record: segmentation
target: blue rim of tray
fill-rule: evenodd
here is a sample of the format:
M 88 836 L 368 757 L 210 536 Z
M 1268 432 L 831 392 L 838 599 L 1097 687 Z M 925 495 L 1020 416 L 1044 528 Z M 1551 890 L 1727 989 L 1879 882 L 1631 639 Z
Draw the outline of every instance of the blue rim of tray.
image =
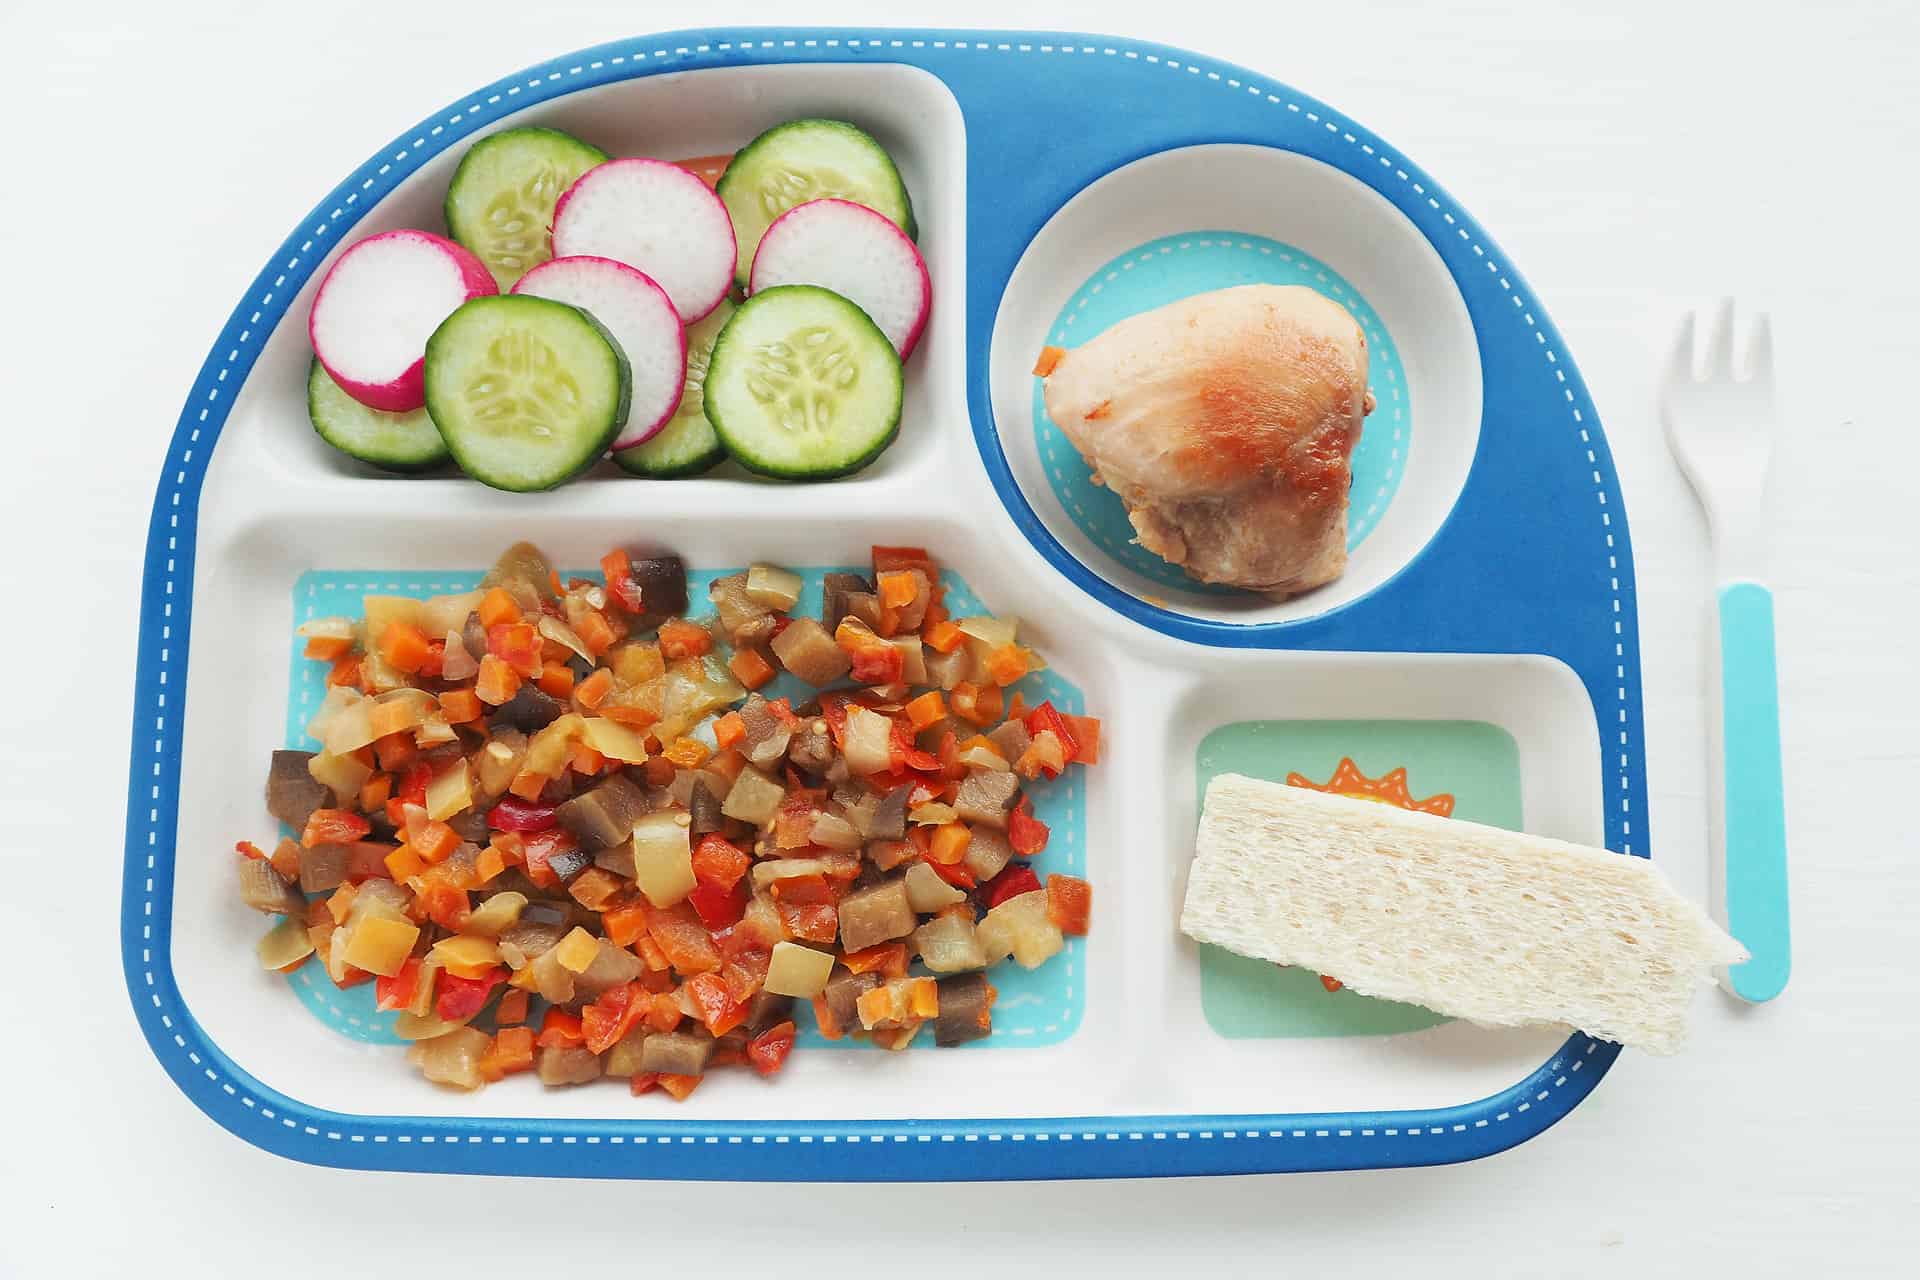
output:
M 1071 581 L 1135 621 L 1204 645 L 1405 650 L 1416 635 L 1423 651 L 1543 652 L 1568 661 L 1588 687 L 1614 768 L 1604 770 L 1609 848 L 1645 857 L 1645 788 L 1631 559 L 1616 479 L 1592 403 L 1552 323 L 1479 226 L 1414 165 L 1357 124 L 1271 78 L 1167 46 L 1072 33 L 746 28 L 678 32 L 606 44 L 548 61 L 457 100 L 375 154 L 313 208 L 255 278 L 204 361 L 176 427 L 159 480 L 145 554 L 135 690 L 122 913 L 123 964 L 140 1027 L 166 1072 L 209 1117 L 246 1141 L 296 1160 L 336 1167 L 567 1176 L 834 1181 L 1156 1176 L 1426 1165 L 1480 1158 L 1536 1136 L 1580 1103 L 1614 1061 L 1619 1047 L 1576 1034 L 1527 1078 L 1491 1096 L 1455 1107 L 1385 1112 L 867 1121 L 575 1120 L 354 1115 L 311 1107 L 262 1085 L 209 1039 L 184 1003 L 169 962 L 181 744 L 180 674 L 186 669 L 198 504 L 208 461 L 237 392 L 290 301 L 340 237 L 420 165 L 473 132 L 525 107 L 595 86 L 668 71 L 775 63 L 904 62 L 940 77 L 966 110 L 968 134 L 1025 135 L 1027 147 L 967 147 L 968 191 L 986 191 L 1004 170 L 1036 193 L 1030 224 L 970 200 L 968 219 L 968 393 L 975 434 L 990 477 L 1019 528 Z M 1331 162 L 1388 196 L 1427 236 L 1460 284 L 1481 348 L 1488 403 L 1474 470 L 1449 522 L 1414 562 L 1385 587 L 1330 613 L 1277 627 L 1239 627 L 1170 615 L 1099 582 L 1051 539 L 1015 487 L 993 429 L 986 365 L 995 310 L 1021 248 L 1068 196 L 1113 167 L 1169 146 L 1236 140 L 1285 147 Z M 1485 532 L 1450 539 L 1480 479 L 1530 463 L 1488 456 L 1510 420 L 1537 421 L 1545 406 L 1571 415 L 1591 470 L 1607 547 L 1599 600 L 1612 602 L 1605 653 L 1532 615 L 1564 614 L 1573 606 L 1497 582 L 1487 588 L 1517 616 L 1504 636 L 1490 636 L 1463 606 L 1434 618 L 1431 595 L 1404 587 L 1418 572 L 1459 573 L 1459 557 L 1486 553 Z M 1065 136 L 1057 115 L 1033 113 L 1034 96 L 1087 93 L 1104 117 L 1127 120 L 1128 148 L 1092 158 L 1048 149 L 1052 170 L 1012 170 Z M 1564 545 L 1530 527 L 1521 543 L 1565 555 Z M 1021 77 L 1028 59 L 1050 59 L 1046 76 Z M 1138 93 L 1153 112 L 1118 109 Z M 1217 94 L 1197 109 L 1185 94 Z

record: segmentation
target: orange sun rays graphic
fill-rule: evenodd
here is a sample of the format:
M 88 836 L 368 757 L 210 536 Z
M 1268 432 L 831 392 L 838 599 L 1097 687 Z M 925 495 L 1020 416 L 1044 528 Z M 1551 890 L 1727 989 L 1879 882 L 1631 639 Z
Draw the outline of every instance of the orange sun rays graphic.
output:
M 1377 779 L 1367 777 L 1350 757 L 1343 757 L 1327 782 L 1319 783 L 1297 772 L 1289 772 L 1286 779 L 1287 785 L 1393 806 L 1404 810 L 1427 813 L 1442 817 L 1451 817 L 1456 799 L 1449 793 L 1437 793 L 1421 800 L 1412 797 L 1407 784 L 1407 769 L 1399 766 Z M 1337 979 L 1321 974 L 1320 981 L 1329 993 L 1340 991 L 1342 983 Z

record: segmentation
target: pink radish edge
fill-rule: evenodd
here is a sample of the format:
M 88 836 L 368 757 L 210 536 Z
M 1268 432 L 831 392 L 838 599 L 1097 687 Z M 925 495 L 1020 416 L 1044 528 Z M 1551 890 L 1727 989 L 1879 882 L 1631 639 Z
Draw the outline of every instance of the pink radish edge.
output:
M 499 290 L 489 269 L 470 251 L 446 237 L 414 229 L 400 229 L 363 238 L 347 248 L 331 266 L 318 286 L 308 320 L 309 344 L 327 372 L 346 393 L 367 407 L 392 412 L 408 412 L 424 406 L 424 356 L 426 340 L 440 321 L 471 298 L 496 294 Z M 417 245 L 422 252 L 433 252 L 452 262 L 458 271 L 461 297 L 448 296 L 451 304 L 420 334 L 420 353 L 397 376 L 381 381 L 356 376 L 329 357 L 329 343 L 321 338 L 319 318 L 330 287 L 344 267 L 348 268 L 367 247 L 398 244 Z
M 675 339 L 678 382 L 674 391 L 656 417 L 641 428 L 633 429 L 632 417 L 610 449 L 617 450 L 629 448 L 645 442 L 664 429 L 677 411 L 684 392 L 687 351 L 686 330 L 666 291 L 646 273 L 623 262 L 594 255 L 572 255 L 567 257 L 550 259 L 526 272 L 514 286 L 511 293 L 544 297 L 528 287 L 530 282 L 538 287 L 542 275 L 557 275 L 577 269 L 579 265 L 590 264 L 598 270 L 609 270 L 635 287 L 648 291 L 657 298 L 671 324 L 669 328 Z M 614 327 L 598 315 L 594 315 L 611 333 Z M 633 356 L 622 347 L 631 367 Z M 593 308 L 583 306 L 590 314 Z
M 769 245 L 774 245 L 776 258 L 784 234 L 791 234 L 810 220 L 825 215 L 854 222 L 867 234 L 883 237 L 905 251 L 904 260 L 910 261 L 918 278 L 919 304 L 916 316 L 899 341 L 899 353 L 903 362 L 915 350 L 930 317 L 932 293 L 930 274 L 916 245 L 891 219 L 864 205 L 836 198 L 823 198 L 794 206 L 781 215 L 768 227 L 755 251 L 754 263 L 749 273 L 749 293 L 758 293 L 763 286 L 762 267 Z M 833 283 L 795 277 L 777 281 L 783 284 L 816 284 L 832 289 Z M 860 300 L 848 297 L 858 305 Z
M 651 157 L 623 157 L 606 161 L 582 174 L 557 200 L 548 236 L 555 256 L 606 257 L 646 274 L 673 299 L 673 290 L 659 280 L 664 264 L 630 262 L 604 251 L 605 246 L 596 245 L 597 252 L 581 249 L 562 255 L 559 234 L 566 210 L 580 192 L 618 172 L 642 172 L 653 179 L 683 188 L 689 196 L 697 196 L 696 203 L 717 215 L 716 227 L 725 227 L 728 251 L 737 256 L 737 234 L 725 206 L 715 191 L 699 177 L 676 163 Z M 684 325 L 691 326 L 707 316 L 724 301 L 733 283 L 733 266 L 728 266 L 723 273 L 716 270 L 716 286 L 709 293 L 703 292 L 683 310 L 675 303 Z

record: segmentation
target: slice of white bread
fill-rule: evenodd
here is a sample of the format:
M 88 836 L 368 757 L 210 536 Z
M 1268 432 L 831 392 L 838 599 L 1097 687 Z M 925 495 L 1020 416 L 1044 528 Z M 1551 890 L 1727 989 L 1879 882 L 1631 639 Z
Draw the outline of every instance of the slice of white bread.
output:
M 1487 1026 L 1558 1024 L 1661 1055 L 1677 1051 L 1685 1037 L 1688 1004 L 1715 967 L 1744 960 L 1745 952 L 1645 859 L 1225 773 L 1208 784 L 1181 922 L 1187 936 L 1251 957 L 1311 969 L 1361 993 L 1419 1005 Z

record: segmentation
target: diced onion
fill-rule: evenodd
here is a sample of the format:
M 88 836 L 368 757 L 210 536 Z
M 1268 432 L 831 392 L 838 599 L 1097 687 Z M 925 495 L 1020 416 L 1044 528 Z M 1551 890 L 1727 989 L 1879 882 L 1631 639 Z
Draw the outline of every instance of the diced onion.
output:
M 848 767 L 854 774 L 872 774 L 884 772 L 891 768 L 892 722 L 875 712 L 857 705 L 848 707 L 843 752 Z
M 460 630 L 449 629 L 445 636 L 441 678 L 452 683 L 473 677 L 478 671 L 479 663 L 466 648 Z
M 306 958 L 315 949 L 304 918 L 287 915 L 265 934 L 257 945 L 256 952 L 264 969 L 279 970 Z
M 426 793 L 426 807 L 429 818 L 443 821 L 469 808 L 472 803 L 471 782 L 467 761 L 460 759 L 430 781 Z
M 957 626 L 962 633 L 994 649 L 1013 643 L 1017 632 L 1018 620 L 1010 617 L 975 616 L 958 620 Z
M 690 824 L 685 813 L 660 812 L 643 816 L 634 823 L 632 842 L 635 880 L 648 902 L 657 908 L 666 908 L 684 900 L 697 884 L 691 864 Z
M 419 626 L 430 635 L 462 629 L 469 614 L 477 611 L 485 592 L 476 590 L 470 592 L 430 597 L 420 602 Z
M 582 721 L 581 735 L 587 745 L 609 758 L 632 764 L 644 764 L 648 757 L 645 745 L 645 734 L 631 727 L 609 719 L 594 717 Z
M 802 580 L 798 575 L 772 566 L 754 565 L 748 571 L 745 586 L 745 594 L 756 603 L 778 611 L 790 611 L 797 602 L 802 588 Z
M 540 617 L 537 626 L 538 633 L 544 638 L 552 640 L 562 645 L 591 664 L 597 664 L 597 660 L 575 630 L 566 623 L 555 617 L 543 613 Z

